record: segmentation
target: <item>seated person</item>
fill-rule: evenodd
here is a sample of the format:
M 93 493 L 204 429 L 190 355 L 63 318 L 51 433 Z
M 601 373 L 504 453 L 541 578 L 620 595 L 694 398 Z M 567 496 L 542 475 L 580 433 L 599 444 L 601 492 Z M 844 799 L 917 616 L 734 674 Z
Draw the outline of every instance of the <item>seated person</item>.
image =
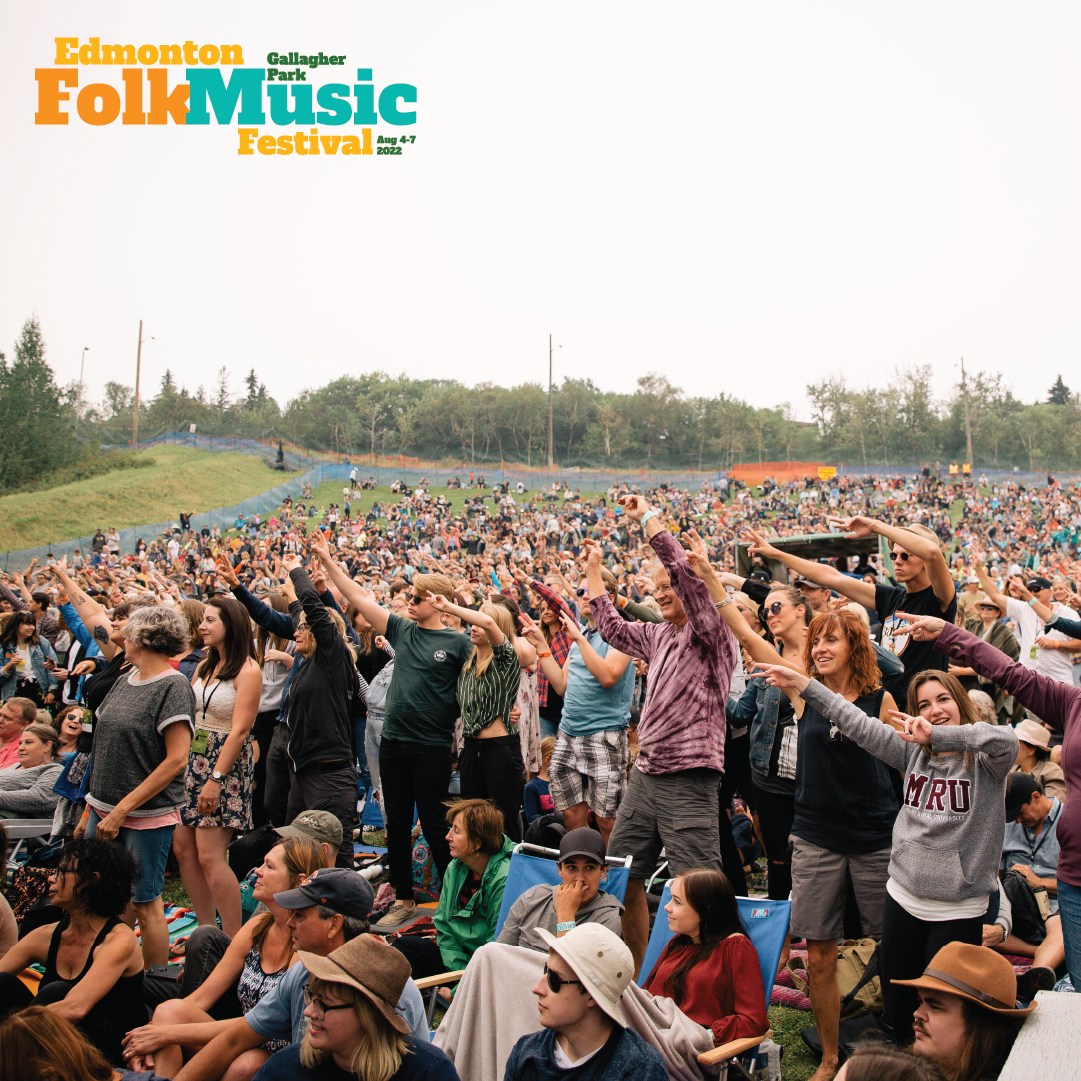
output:
M 481 798 L 449 802 L 446 819 L 450 827 L 446 837 L 452 859 L 443 877 L 442 888 L 433 921 L 436 931 L 436 942 L 417 936 L 396 937 L 391 943 L 409 959 L 414 977 L 418 978 L 464 968 L 477 947 L 493 940 L 514 844 L 503 833 L 503 814 L 494 803 Z
M 549 768 L 556 742 L 554 737 L 547 736 L 540 742 L 541 758 L 541 769 L 537 776 L 528 781 L 523 790 L 523 809 L 525 821 L 527 825 L 543 815 L 552 813 L 555 809 L 553 799 L 550 793 L 550 785 Z
M 1018 772 L 1009 774 L 1006 795 L 1006 823 L 1002 856 L 1002 871 L 1017 870 L 1031 887 L 1044 887 L 1051 911 L 1041 928 L 1021 926 L 1020 913 L 1014 912 L 1014 929 L 994 946 L 1003 953 L 1033 957 L 1033 966 L 1019 981 L 1021 997 L 1028 1001 L 1039 991 L 1053 988 L 1057 979 L 1056 970 L 1066 962 L 1061 919 L 1058 913 L 1057 872 L 1060 850 L 1057 832 L 1062 806 L 1057 798 L 1046 796 L 1040 789 L 1038 779 L 1031 773 Z
M 541 883 L 527 890 L 512 904 L 497 941 L 504 944 L 525 946 L 542 952 L 547 950 L 546 940 L 537 932 L 541 929 L 557 936 L 567 933 L 577 924 L 598 923 L 621 935 L 622 905 L 611 895 L 599 888 L 606 872 L 604 842 L 599 832 L 582 826 L 565 834 L 560 842 L 558 866 L 561 883 L 555 887 Z
M 175 1081 L 214 1081 L 225 1076 L 230 1081 L 246 1081 L 261 1067 L 265 1054 L 253 1059 L 250 1052 L 273 1040 L 298 1044 L 307 1025 L 305 991 L 309 973 L 302 963 L 290 969 L 279 983 L 242 1017 L 233 1020 L 177 1073 Z M 317 870 L 306 883 L 274 895 L 275 904 L 288 912 L 294 949 L 321 956 L 339 954 L 368 932 L 368 917 L 375 897 L 370 884 L 354 871 L 330 867 Z M 428 1039 L 428 1031 L 422 998 L 412 979 L 407 981 L 395 1007 L 416 1039 Z
M 20 818 L 41 819 L 52 818 L 60 796 L 52 789 L 62 770 L 62 764 L 57 761 L 58 733 L 50 724 L 35 723 L 27 726 L 19 738 L 16 767 L 0 771 L 0 818 Z
M 370 1081 L 375 1078 L 391 1081 L 460 1081 L 458 1073 L 446 1056 L 429 1042 L 426 1033 L 418 1038 L 396 1008 L 409 981 L 409 964 L 402 955 L 374 936 L 362 934 L 329 955 L 299 951 L 300 960 L 309 973 L 304 992 L 308 1028 L 301 1041 L 275 1054 L 256 1075 L 257 1081 Z
M 712 1033 L 715 1045 L 765 1034 L 769 1027 L 759 959 L 755 948 L 744 933 L 731 883 L 721 871 L 697 868 L 679 876 L 671 882 L 671 900 L 665 909 L 674 935 L 642 986 L 654 995 L 673 999 L 683 1013 Z
M 147 1017 L 143 997 L 143 957 L 133 930 L 119 919 L 131 900 L 137 870 L 134 859 L 121 845 L 85 838 L 67 844 L 49 887 L 49 900 L 65 914 L 60 922 L 35 928 L 0 960 L 0 1015 L 36 1002 L 74 1023 L 111 1062 L 121 1061 L 121 1037 L 134 1021 Z M 17 975 L 32 964 L 44 964 L 45 972 L 34 997 Z
M 835 1081 L 946 1081 L 945 1075 L 934 1062 L 913 1052 L 882 1041 L 868 1040 L 856 1044 L 851 1054 L 835 1076 Z
M 194 989 L 184 997 L 166 1000 L 156 1007 L 151 1023 L 131 1030 L 124 1040 L 125 1056 L 137 1070 L 152 1067 L 163 1076 L 174 1077 L 183 1064 L 184 1051 L 193 1052 L 206 1045 L 238 1015 L 253 1008 L 284 976 L 295 960 L 291 932 L 287 924 L 292 914 L 275 903 L 273 894 L 297 886 L 300 881 L 328 864 L 324 849 L 312 839 L 292 837 L 271 848 L 256 873 L 255 899 L 266 905 L 266 912 L 246 922 L 231 943 L 217 927 L 198 928 L 191 938 L 212 937 L 225 947 L 217 964 L 209 971 L 205 960 L 213 951 L 199 946 L 203 961 L 198 972 L 185 974 L 187 983 L 194 983 Z M 287 1045 L 287 1040 L 269 1044 L 258 1053 L 259 1065 L 272 1053 Z M 185 968 L 196 963 L 194 954 L 186 959 Z M 228 1005 L 225 1010 L 215 1009 L 223 998 Z
M 1050 733 L 1042 724 L 1030 718 L 1025 718 L 1015 728 L 1019 741 L 1017 757 L 1014 771 L 1028 773 L 1035 777 L 1045 796 L 1057 798 L 1062 805 L 1066 803 L 1066 788 L 1065 777 L 1061 766 L 1051 760 Z
M 913 1018 L 914 1052 L 935 1062 L 950 1081 L 979 1081 L 997 1077 L 1011 1049 L 1024 1018 L 1036 1008 L 1034 1003 L 1025 1008 L 1016 1008 L 1017 982 L 1011 965 L 1005 958 L 982 946 L 952 941 L 937 952 L 920 978 L 895 982 L 917 990 L 919 1002 Z
M 503 1081 L 543 1081 L 565 1075 L 579 1081 L 631 1079 L 638 1081 L 667 1081 L 668 1071 L 661 1056 L 630 1028 L 620 1000 L 633 977 L 634 965 L 630 951 L 613 932 L 594 923 L 577 927 L 559 939 L 541 930 L 549 950 L 547 964 L 532 992 L 537 998 L 541 1031 L 523 1037 L 514 1045 L 507 1062 Z

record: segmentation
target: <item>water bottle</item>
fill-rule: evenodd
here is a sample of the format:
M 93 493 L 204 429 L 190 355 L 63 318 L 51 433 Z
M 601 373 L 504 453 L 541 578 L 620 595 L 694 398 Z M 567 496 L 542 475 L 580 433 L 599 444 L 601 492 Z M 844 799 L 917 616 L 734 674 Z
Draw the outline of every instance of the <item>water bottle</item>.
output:
M 781 1047 L 771 1039 L 767 1039 L 759 1045 L 758 1054 L 758 1064 L 761 1069 L 762 1059 L 765 1058 L 766 1076 L 769 1081 L 781 1081 L 780 1057 L 781 1053 Z

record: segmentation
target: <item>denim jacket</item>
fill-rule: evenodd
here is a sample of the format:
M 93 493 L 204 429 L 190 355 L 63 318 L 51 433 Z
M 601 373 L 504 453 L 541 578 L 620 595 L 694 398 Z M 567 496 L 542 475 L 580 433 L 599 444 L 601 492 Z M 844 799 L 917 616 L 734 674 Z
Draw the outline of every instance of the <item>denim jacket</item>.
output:
M 745 723 L 750 720 L 750 738 L 749 761 L 752 772 L 764 777 L 769 774 L 769 766 L 779 715 L 779 708 L 783 692 L 778 688 L 770 686 L 763 677 L 756 676 L 748 679 L 745 693 L 736 704 L 733 710 L 734 715 Z
M 34 674 L 43 696 L 48 694 L 55 686 L 57 681 L 45 666 L 46 658 L 55 664 L 57 660 L 55 652 L 47 639 L 41 638 L 39 642 L 29 647 L 30 661 Z M 16 695 L 18 681 L 22 675 L 17 671 L 10 672 L 0 671 L 0 700 L 5 702 Z M 5 665 L 10 661 L 14 651 L 5 648 L 0 664 Z

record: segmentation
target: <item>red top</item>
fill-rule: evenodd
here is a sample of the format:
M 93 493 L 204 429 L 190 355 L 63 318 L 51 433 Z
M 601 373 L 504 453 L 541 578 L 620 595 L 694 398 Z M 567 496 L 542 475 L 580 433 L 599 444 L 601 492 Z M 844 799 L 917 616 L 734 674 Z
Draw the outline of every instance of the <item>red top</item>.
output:
M 759 959 L 753 944 L 743 934 L 734 934 L 721 941 L 708 957 L 690 969 L 685 975 L 683 1000 L 677 1003 L 681 1010 L 694 1021 L 711 1030 L 716 1046 L 734 1040 L 764 1035 L 769 1027 Z M 694 944 L 682 935 L 669 943 L 644 985 L 646 990 L 657 996 L 672 997 L 665 991 L 665 983 Z

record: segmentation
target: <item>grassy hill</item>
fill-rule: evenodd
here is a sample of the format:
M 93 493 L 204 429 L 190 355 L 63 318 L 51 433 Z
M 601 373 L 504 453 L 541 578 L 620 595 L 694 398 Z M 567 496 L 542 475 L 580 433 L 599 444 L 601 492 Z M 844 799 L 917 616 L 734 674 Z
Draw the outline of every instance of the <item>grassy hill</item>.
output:
M 179 510 L 205 511 L 238 502 L 281 484 L 287 475 L 270 469 L 262 458 L 242 453 L 212 452 L 177 446 L 162 446 L 138 454 L 150 463 L 140 468 L 125 469 L 49 489 L 0 497 L 0 551 L 17 550 L 56 541 L 91 535 L 98 526 L 119 528 L 175 518 Z

